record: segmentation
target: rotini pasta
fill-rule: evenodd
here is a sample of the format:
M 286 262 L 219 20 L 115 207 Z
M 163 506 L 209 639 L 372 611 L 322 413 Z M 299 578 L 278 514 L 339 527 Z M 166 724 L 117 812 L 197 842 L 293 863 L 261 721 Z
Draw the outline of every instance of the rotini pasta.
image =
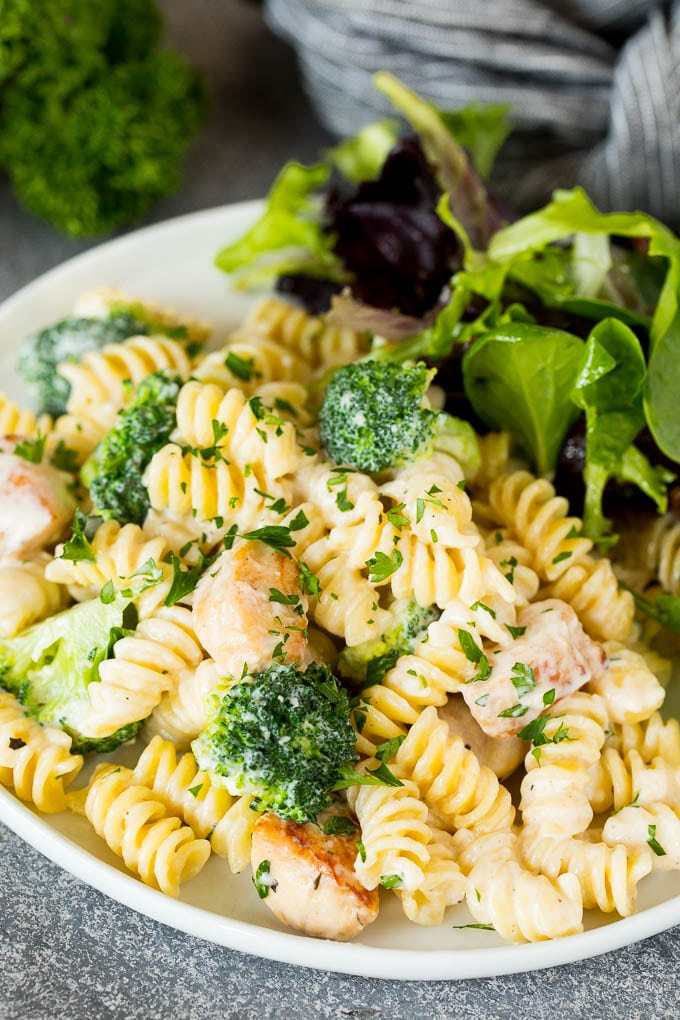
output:
M 553 838 L 542 835 L 538 827 L 526 826 L 521 835 L 521 851 L 524 862 L 534 871 L 554 880 L 565 874 L 575 877 L 579 883 L 585 909 L 596 908 L 606 913 L 616 912 L 626 917 L 635 910 L 638 883 L 652 870 L 651 854 L 647 848 L 631 852 L 622 845 L 609 846 L 602 842 L 590 842 L 584 839 L 567 838 Z
M 512 827 L 515 813 L 508 790 L 500 784 L 495 774 L 485 766 L 481 766 L 472 751 L 467 748 L 460 737 L 450 735 L 446 723 L 439 719 L 435 708 L 431 706 L 423 710 L 398 750 L 394 761 L 401 773 L 414 781 L 424 801 L 436 814 L 445 828 L 451 830 L 467 828 L 475 832 L 488 832 Z
M 362 847 L 355 863 L 355 873 L 366 889 L 374 889 L 381 883 L 411 891 L 421 888 L 425 881 L 425 874 L 430 858 L 429 845 L 433 835 L 427 822 L 428 808 L 420 799 L 417 785 L 405 778 L 399 788 L 376 786 L 354 786 L 349 788 L 348 801 L 360 822 Z
M 522 781 L 520 807 L 525 826 L 537 828 L 546 836 L 572 836 L 585 832 L 592 819 L 593 813 L 588 794 L 590 770 L 598 761 L 609 722 L 604 702 L 598 695 L 578 692 L 557 703 L 556 709 L 543 729 L 544 742 L 527 754 L 525 761 L 526 775 Z
M 322 317 L 312 316 L 305 311 L 277 298 L 267 298 L 255 305 L 239 332 L 246 338 L 253 331 L 267 336 L 278 346 L 295 352 L 319 374 L 333 368 L 353 362 L 369 351 L 369 345 L 366 333 L 328 325 Z
M 534 874 L 522 865 L 517 836 L 508 829 L 476 836 L 466 830 L 462 830 L 455 836 L 458 864 L 468 880 L 466 898 L 469 911 L 478 922 L 492 925 L 497 932 L 510 941 L 537 941 L 576 933 L 582 930 L 582 901 L 580 885 L 575 875 L 564 874 L 553 881 L 543 875 Z
M 52 421 L 49 415 L 36 416 L 32 411 L 21 407 L 0 392 L 0 436 L 19 436 L 27 438 L 34 438 L 38 435 L 47 435 L 52 426 Z
M 178 760 L 174 744 L 156 735 L 146 747 L 134 768 L 134 782 L 151 790 L 170 812 L 179 817 L 190 826 L 197 837 L 207 838 L 214 852 L 227 859 L 233 873 L 239 873 L 247 866 L 250 856 L 250 842 L 258 812 L 250 808 L 253 798 L 249 796 L 233 797 L 207 773 L 200 770 L 192 754 L 188 752 Z
M 422 883 L 417 890 L 394 889 L 399 898 L 405 914 L 410 921 L 422 925 L 432 926 L 443 924 L 445 909 L 462 901 L 465 895 L 466 880 L 454 858 L 454 845 L 453 838 L 443 830 L 432 829 L 432 838 L 427 847 L 430 857 L 423 870 L 424 876 Z
M 46 563 L 40 559 L 15 562 L 7 562 L 0 564 L 0 637 L 11 637 L 32 624 L 57 612 L 66 605 L 66 590 L 46 577 Z
M 603 698 L 610 720 L 616 724 L 635 724 L 647 719 L 662 705 L 664 698 L 664 690 L 642 656 L 636 652 L 616 642 L 608 642 L 604 645 L 608 658 L 607 667 L 590 681 L 589 690 Z
M 101 350 L 86 353 L 80 362 L 64 362 L 59 367 L 59 372 L 72 385 L 67 406 L 68 413 L 78 419 L 93 423 L 101 429 L 102 434 L 113 426 L 118 412 L 124 405 L 129 394 L 130 385 L 136 386 L 149 374 L 160 369 L 167 369 L 187 378 L 191 369 L 191 362 L 182 344 L 162 336 L 150 337 L 141 336 L 130 338 L 120 343 L 108 345 Z
M 154 614 L 141 621 L 133 635 L 123 637 L 115 643 L 112 656 L 99 665 L 100 682 L 89 686 L 88 692 L 91 704 L 80 721 L 81 732 L 87 736 L 97 738 L 108 736 L 129 723 L 147 718 L 155 706 L 159 704 L 164 693 L 175 688 L 186 670 L 194 670 L 204 655 L 194 634 L 190 610 L 179 606 L 161 608 Z
M 71 738 L 63 731 L 53 728 L 43 728 L 34 720 L 26 716 L 20 704 L 11 694 L 0 691 L 0 784 L 13 790 L 20 799 L 33 804 L 44 813 L 56 813 L 66 810 L 66 788 L 77 776 L 83 764 L 82 756 L 71 753 Z
M 584 558 L 592 547 L 591 541 L 581 535 L 582 522 L 577 518 L 568 516 L 568 500 L 556 495 L 554 488 L 547 480 L 536 478 L 526 471 L 517 471 L 497 477 L 489 487 L 489 502 L 499 523 L 511 530 L 515 538 L 522 542 L 532 555 L 534 568 L 544 582 L 555 581 L 571 566 Z
M 204 866 L 210 854 L 210 845 L 207 840 L 196 838 L 191 828 L 182 824 L 179 818 L 168 814 L 164 803 L 143 785 L 136 785 L 134 773 L 124 766 L 99 765 L 88 787 L 84 807 L 84 813 L 100 837 L 104 839 L 111 850 L 122 858 L 127 868 L 139 876 L 144 883 L 174 897 L 179 896 L 179 886 L 194 877 Z
M 651 860 L 654 870 L 680 870 L 680 817 L 677 810 L 662 802 L 641 806 L 630 804 L 611 816 L 606 821 L 602 831 L 603 840 L 610 846 L 622 845 L 631 853 L 643 853 L 651 849 Z
M 45 569 L 45 575 L 50 581 L 68 586 L 69 594 L 79 602 L 97 597 L 106 583 L 111 581 L 116 589 L 128 588 L 135 594 L 139 615 L 142 620 L 160 606 L 167 595 L 170 585 L 171 570 L 163 561 L 168 547 L 161 536 L 150 537 L 136 524 L 127 524 L 122 527 L 113 519 L 99 525 L 91 541 L 92 559 L 73 560 L 64 557 L 62 544 L 55 551 L 55 556 Z

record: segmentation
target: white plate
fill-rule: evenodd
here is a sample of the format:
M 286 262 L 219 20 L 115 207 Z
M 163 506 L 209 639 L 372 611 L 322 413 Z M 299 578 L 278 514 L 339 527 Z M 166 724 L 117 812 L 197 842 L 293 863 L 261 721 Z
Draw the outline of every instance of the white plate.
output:
M 179 902 L 147 888 L 123 870 L 121 864 L 82 818 L 69 815 L 39 816 L 0 787 L 0 819 L 35 848 L 75 876 L 131 908 L 182 931 L 233 948 L 288 963 L 367 976 L 400 979 L 445 979 L 482 977 L 535 969 L 579 960 L 632 943 L 680 923 L 680 874 L 656 874 L 641 883 L 639 912 L 629 919 L 608 921 L 597 913 L 587 920 L 589 931 L 563 939 L 534 945 L 506 945 L 493 933 L 452 927 L 473 921 L 463 906 L 450 911 L 444 926 L 428 930 L 405 921 L 396 897 L 385 897 L 379 920 L 351 945 L 310 939 L 282 928 L 255 894 L 247 875 L 232 877 L 221 859 L 213 857 L 199 877 L 185 886 Z M 247 299 L 229 292 L 224 276 L 213 267 L 213 256 L 222 245 L 239 234 L 253 219 L 260 205 L 248 203 L 190 215 L 125 236 L 69 261 L 23 289 L 0 307 L 0 388 L 19 398 L 23 396 L 13 369 L 16 346 L 25 334 L 68 313 L 78 293 L 104 283 L 214 322 L 221 334 L 236 323 L 247 306 Z

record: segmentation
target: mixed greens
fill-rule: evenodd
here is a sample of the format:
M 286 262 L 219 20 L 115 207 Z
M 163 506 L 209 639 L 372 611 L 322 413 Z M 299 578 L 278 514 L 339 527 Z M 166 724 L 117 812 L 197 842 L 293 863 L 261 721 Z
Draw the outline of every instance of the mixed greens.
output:
M 402 134 L 394 121 L 381 121 L 326 153 L 326 161 L 311 167 L 288 163 L 276 180 L 263 215 L 245 236 L 219 253 L 216 264 L 232 274 L 237 287 L 275 280 L 279 289 L 295 295 L 310 310 L 326 309 L 332 323 L 365 330 L 378 339 L 369 358 L 381 362 L 425 362 L 408 371 L 426 372 L 426 365 L 438 368 L 437 383 L 447 388 L 447 410 L 483 429 L 508 429 L 538 474 L 556 477 L 584 518 L 585 533 L 604 549 L 616 540 L 606 508 L 620 490 L 635 492 L 664 513 L 680 456 L 680 424 L 673 396 L 680 391 L 680 239 L 667 227 L 642 212 L 600 214 L 580 188 L 555 193 L 549 205 L 520 219 L 503 207 L 482 181 L 509 129 L 505 108 L 471 109 L 448 115 L 420 98 L 383 71 L 374 80 L 408 121 L 413 133 Z M 336 394 L 341 375 L 374 371 L 359 365 L 341 371 L 329 385 L 321 417 L 345 411 Z M 579 484 L 565 471 L 564 450 L 578 448 Z M 349 464 L 358 463 L 345 448 L 330 452 Z

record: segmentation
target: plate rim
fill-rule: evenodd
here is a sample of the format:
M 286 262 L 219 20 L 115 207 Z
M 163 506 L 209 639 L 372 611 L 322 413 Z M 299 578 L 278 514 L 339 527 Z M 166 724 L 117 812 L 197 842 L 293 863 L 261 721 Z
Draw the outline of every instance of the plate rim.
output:
M 130 874 L 124 874 L 48 824 L 49 815 L 40 815 L 0 786 L 0 821 L 19 837 L 66 872 L 134 911 L 192 936 L 265 959 L 339 973 L 398 981 L 474 979 L 533 971 L 573 963 L 630 945 L 680 924 L 680 894 L 632 915 L 578 934 L 542 942 L 475 948 L 391 948 L 366 945 L 360 939 L 345 943 L 313 938 L 291 931 L 278 931 L 252 922 L 242 921 L 172 898 L 146 886 Z M 25 284 L 0 304 L 0 322 L 45 285 L 53 285 L 96 257 L 134 247 L 152 234 L 157 235 L 221 216 L 254 216 L 264 203 L 260 198 L 198 210 L 153 223 L 97 245 L 62 262 Z

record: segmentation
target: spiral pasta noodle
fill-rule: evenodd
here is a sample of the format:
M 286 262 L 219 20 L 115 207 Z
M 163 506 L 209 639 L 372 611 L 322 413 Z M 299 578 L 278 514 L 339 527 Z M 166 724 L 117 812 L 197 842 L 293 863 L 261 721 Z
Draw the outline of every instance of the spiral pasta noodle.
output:
M 677 810 L 662 802 L 643 805 L 628 805 L 607 819 L 602 831 L 603 841 L 611 846 L 623 845 L 630 853 L 643 853 L 651 847 L 651 840 L 655 841 L 656 847 L 651 856 L 653 870 L 680 870 L 680 816 Z
M 648 765 L 634 748 L 622 755 L 613 745 L 604 749 L 598 769 L 594 772 L 590 792 L 591 798 L 599 813 L 612 808 L 617 812 L 629 804 L 646 804 L 661 802 L 680 808 L 680 777 L 677 770 L 663 759 L 657 757 Z
M 431 840 L 428 844 L 429 858 L 423 869 L 423 879 L 421 885 L 416 890 L 407 890 L 398 888 L 394 890 L 401 902 L 405 915 L 410 921 L 422 925 L 433 926 L 443 924 L 445 909 L 460 902 L 465 896 L 466 880 L 454 858 L 454 845 L 453 838 L 443 830 L 433 829 Z
M 538 941 L 576 933 L 582 931 L 582 901 L 580 885 L 576 876 L 567 873 L 553 880 L 529 871 L 521 862 L 517 836 L 508 829 L 476 836 L 462 829 L 455 837 L 458 864 L 468 880 L 466 897 L 468 908 L 478 922 L 491 925 L 500 935 L 511 941 Z
M 205 658 L 194 670 L 183 671 L 180 675 L 175 689 L 164 693 L 160 701 L 146 721 L 144 729 L 145 736 L 152 737 L 158 735 L 171 742 L 177 749 L 187 749 L 191 743 L 207 725 L 206 699 L 212 692 L 220 681 L 220 674 L 214 662 Z
M 641 536 L 637 531 L 636 538 L 636 545 L 643 550 L 644 563 L 659 581 L 665 592 L 675 595 L 680 594 L 680 522 L 671 514 L 653 519 Z
M 489 502 L 500 523 L 511 529 L 515 537 L 524 544 L 533 557 L 533 565 L 542 580 L 550 582 L 558 578 L 571 566 L 587 555 L 592 545 L 591 541 L 581 535 L 582 522 L 577 517 L 568 517 L 568 500 L 557 496 L 551 483 L 544 479 L 538 479 L 526 471 L 521 470 L 502 475 L 491 483 L 489 490 Z
M 47 435 L 52 426 L 52 420 L 49 415 L 36 416 L 32 411 L 21 407 L 0 392 L 0 436 L 19 436 L 31 439 L 39 435 Z
M 168 548 L 163 536 L 149 536 L 136 524 L 121 525 L 112 519 L 99 525 L 90 543 L 93 559 L 74 561 L 63 557 L 63 545 L 57 547 L 54 557 L 46 567 L 45 574 L 50 581 L 68 586 L 69 592 L 77 601 L 84 601 L 98 596 L 106 583 L 111 581 L 116 589 L 129 587 L 134 591 L 142 589 L 136 599 L 139 615 L 142 619 L 160 606 L 169 591 L 169 567 L 162 562 Z M 145 587 L 151 574 L 160 571 L 162 575 L 158 581 Z
M 149 789 L 135 783 L 134 773 L 123 766 L 105 764 L 98 767 L 88 787 L 84 807 L 84 813 L 98 834 L 115 854 L 121 857 L 128 869 L 138 875 L 144 883 L 174 897 L 178 896 L 180 885 L 198 874 L 210 856 L 210 845 L 207 840 L 196 838 L 192 829 L 184 825 L 178 817 L 169 814 L 163 802 Z
M 114 644 L 113 657 L 102 662 L 99 667 L 100 682 L 88 686 L 90 705 L 80 722 L 80 729 L 84 735 L 95 738 L 109 736 L 121 727 L 135 721 L 146 719 L 166 691 L 174 689 L 185 670 L 194 670 L 203 657 L 203 652 L 194 634 L 190 610 L 179 606 L 160 608 L 156 613 L 141 621 L 132 635 L 123 637 Z
M 651 763 L 655 758 L 660 757 L 674 768 L 680 768 L 680 723 L 675 718 L 664 721 L 658 711 L 654 713 L 642 723 L 623 725 L 620 730 L 621 747 L 624 754 L 636 749 L 645 763 Z
M 438 717 L 436 709 L 431 706 L 423 710 L 396 753 L 395 762 L 401 773 L 413 780 L 426 804 L 433 810 L 447 829 L 467 828 L 477 832 L 487 832 L 511 827 L 515 813 L 509 792 L 490 769 L 480 764 L 472 751 L 466 747 L 461 738 L 450 734 L 446 723 Z
M 295 352 L 319 373 L 353 362 L 370 351 L 366 333 L 332 326 L 325 322 L 323 317 L 311 316 L 304 309 L 298 308 L 285 301 L 272 297 L 257 303 L 247 317 L 239 333 L 247 336 L 253 331 L 263 333 L 279 346 Z
M 529 752 L 525 759 L 526 775 L 522 781 L 520 807 L 525 825 L 538 828 L 547 836 L 572 836 L 585 831 L 592 820 L 593 813 L 588 794 L 591 768 L 598 762 L 609 722 L 604 703 L 598 695 L 578 692 L 560 700 L 543 731 L 546 742 L 535 749 L 537 753 Z
M 634 614 L 634 600 L 630 592 L 620 589 L 610 561 L 605 559 L 599 560 L 585 555 L 579 562 L 571 566 L 551 585 L 545 589 L 546 596 L 561 599 L 571 605 L 577 613 L 586 631 L 596 640 L 626 641 L 630 638 Z
M 590 681 L 589 690 L 603 698 L 610 720 L 616 724 L 635 724 L 648 719 L 663 703 L 665 692 L 655 675 L 649 668 L 643 656 L 631 649 L 617 642 L 606 642 L 604 646 L 607 656 L 607 667 Z
M 542 835 L 537 827 L 526 826 L 520 837 L 522 859 L 532 870 L 553 880 L 564 874 L 574 876 L 579 883 L 585 909 L 597 908 L 606 913 L 616 912 L 622 916 L 629 916 L 635 909 L 638 883 L 652 870 L 651 854 L 647 848 L 632 852 L 620 844 L 611 847 L 602 841 L 593 843 L 572 837 L 552 838 Z
M 433 835 L 427 822 L 428 808 L 420 799 L 417 786 L 405 778 L 402 786 L 396 788 L 380 786 L 351 786 L 348 791 L 348 801 L 359 822 L 363 847 L 355 863 L 355 873 L 365 889 L 373 889 L 386 879 L 397 879 L 398 888 L 414 891 L 422 886 L 430 856 L 428 846 Z
M 255 333 L 249 335 L 240 333 L 233 335 L 227 344 L 219 350 L 209 353 L 200 363 L 193 374 L 202 383 L 217 385 L 225 391 L 234 387 L 240 388 L 247 396 L 251 396 L 264 384 L 274 381 L 305 384 L 311 381 L 312 373 L 309 365 L 295 351 L 282 347 L 275 341 L 266 336 Z
M 106 346 L 100 351 L 92 351 L 85 354 L 80 362 L 62 362 L 57 370 L 72 385 L 67 405 L 67 412 L 76 418 L 95 423 L 104 433 L 113 426 L 117 413 L 125 404 L 129 394 L 130 385 L 137 386 L 148 374 L 161 369 L 167 369 L 185 377 L 189 375 L 191 363 L 183 346 L 179 342 L 160 336 L 153 337 L 139 336 Z
M 66 605 L 65 589 L 47 578 L 45 563 L 39 560 L 28 561 L 7 562 L 0 564 L 0 637 L 12 637 L 28 626 L 57 612 Z
M 20 704 L 13 695 L 0 690 L 0 783 L 7 788 L 12 789 L 21 800 L 34 804 L 41 812 L 56 813 L 66 810 L 66 788 L 77 776 L 83 764 L 82 756 L 71 753 L 71 738 L 64 732 L 55 728 L 43 728 L 34 720 L 26 716 Z
M 149 789 L 164 805 L 170 813 L 177 816 L 190 826 L 196 836 L 209 839 L 212 850 L 227 860 L 233 873 L 240 873 L 249 862 L 252 831 L 259 812 L 251 809 L 252 796 L 233 797 L 207 773 L 200 770 L 192 753 L 188 752 L 178 759 L 174 744 L 156 735 L 145 748 L 134 769 L 134 782 Z

